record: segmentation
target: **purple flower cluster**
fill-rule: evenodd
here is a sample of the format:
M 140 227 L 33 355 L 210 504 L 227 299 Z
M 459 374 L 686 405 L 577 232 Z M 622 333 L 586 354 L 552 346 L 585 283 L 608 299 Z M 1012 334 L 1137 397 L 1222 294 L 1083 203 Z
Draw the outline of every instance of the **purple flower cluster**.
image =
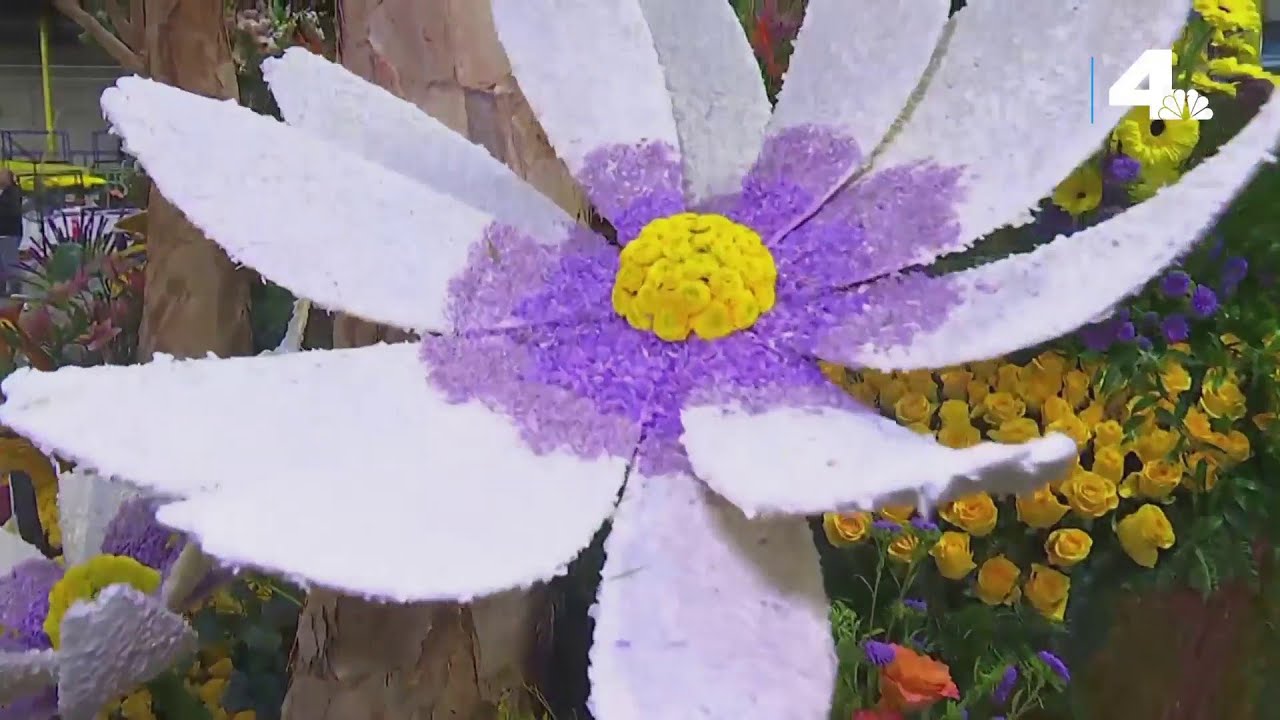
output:
M 1142 166 L 1139 161 L 1122 153 L 1118 153 L 1108 156 L 1103 163 L 1105 180 L 1117 184 L 1126 184 L 1134 182 L 1138 177 Z
M 926 532 L 935 532 L 939 529 L 936 523 L 935 523 L 928 518 L 923 516 L 917 516 L 911 519 L 912 526 L 921 531 Z
M 895 533 L 901 530 L 901 526 L 895 521 L 884 519 L 877 519 L 872 524 L 873 529 L 881 531 Z
M 868 661 L 873 665 L 880 667 L 886 666 L 893 662 L 896 652 L 893 646 L 889 644 L 873 640 L 868 640 L 863 645 L 863 651 Z
M 996 703 L 1001 705 L 1008 701 L 1016 686 L 1019 676 L 1018 672 L 1016 667 L 1012 665 L 1006 668 L 1000 680 L 992 694 L 992 700 Z
M 1037 658 L 1046 665 L 1051 672 L 1055 675 L 1064 683 L 1069 683 L 1071 680 L 1071 675 L 1069 670 L 1065 663 L 1057 656 L 1049 651 L 1045 650 L 1037 653 Z

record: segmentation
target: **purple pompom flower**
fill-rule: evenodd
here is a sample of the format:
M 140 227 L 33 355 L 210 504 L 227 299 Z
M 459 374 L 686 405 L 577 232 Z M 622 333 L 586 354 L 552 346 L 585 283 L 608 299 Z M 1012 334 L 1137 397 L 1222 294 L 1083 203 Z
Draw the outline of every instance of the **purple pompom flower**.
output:
M 1121 153 L 1109 156 L 1104 163 L 1104 171 L 1106 179 L 1114 183 L 1127 184 L 1136 180 L 1141 170 L 1141 163 L 1133 158 Z
M 1086 326 L 1079 331 L 1079 336 L 1086 349 L 1096 352 L 1104 352 L 1115 343 L 1117 330 L 1116 325 L 1110 320 Z
M 1165 274 L 1161 280 L 1160 287 L 1161 291 L 1166 297 L 1175 298 L 1185 297 L 1191 286 L 1191 280 L 1187 273 L 1180 270 L 1174 270 Z
M 1198 285 L 1194 291 L 1190 301 L 1192 312 L 1197 316 L 1203 318 L 1207 318 L 1215 313 L 1219 305 L 1216 293 L 1210 288 L 1203 285 Z
M 104 553 L 130 557 L 147 566 L 166 573 L 177 558 L 185 544 L 183 537 L 158 523 L 155 518 L 155 510 L 159 502 L 153 499 L 132 499 L 124 503 L 106 529 L 102 549 Z
M 1065 663 L 1057 656 L 1049 651 L 1045 650 L 1037 653 L 1037 657 L 1064 683 L 1069 683 L 1071 680 L 1071 675 L 1069 670 Z
M 1019 674 L 1016 667 L 1012 665 L 1006 668 L 1000 680 L 992 694 L 992 698 L 995 703 L 1000 704 L 1007 702 L 1015 687 L 1018 680 Z
M 884 519 L 878 519 L 872 522 L 873 529 L 888 532 L 899 532 L 902 528 L 900 524 L 892 520 Z
M 923 516 L 918 515 L 912 518 L 911 523 L 916 529 L 926 532 L 938 531 L 938 526 L 931 520 Z
M 1133 342 L 1136 336 L 1136 329 L 1133 323 L 1127 321 L 1118 324 L 1116 328 L 1116 339 L 1122 342 Z
M 1186 317 L 1179 313 L 1174 313 L 1165 317 L 1161 324 L 1161 331 L 1166 340 L 1171 343 L 1178 343 L 1185 342 L 1189 337 L 1190 332 L 1188 323 Z
M 888 665 L 893 662 L 896 654 L 894 647 L 890 644 L 873 640 L 869 640 L 863 643 L 863 651 L 868 661 L 872 664 L 878 667 L 883 667 Z
M 927 609 L 927 604 L 923 601 L 918 599 L 908 598 L 903 600 L 903 605 L 907 608 L 915 612 L 924 613 Z
M 1239 256 L 1234 256 L 1227 259 L 1224 264 L 1221 274 L 1221 279 L 1223 284 L 1229 286 L 1237 285 L 1247 276 L 1249 265 L 1247 259 Z

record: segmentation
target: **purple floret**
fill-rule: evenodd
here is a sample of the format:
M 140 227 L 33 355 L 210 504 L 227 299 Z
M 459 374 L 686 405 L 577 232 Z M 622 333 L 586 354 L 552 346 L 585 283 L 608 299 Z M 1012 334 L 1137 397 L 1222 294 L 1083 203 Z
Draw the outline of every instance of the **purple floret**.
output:
M 1186 318 L 1183 314 L 1174 313 L 1165 317 L 1161 324 L 1161 330 L 1166 340 L 1171 343 L 1178 343 L 1185 342 L 1189 337 L 1190 332 L 1188 323 Z
M 1064 683 L 1069 683 L 1071 679 L 1071 675 L 1069 670 L 1065 663 L 1057 656 L 1048 650 L 1037 652 L 1037 657 Z
M 51 647 L 50 641 L 42 628 L 49 611 L 49 593 L 63 574 L 62 568 L 47 559 L 40 558 L 24 561 L 13 568 L 9 574 L 0 579 L 0 628 L 4 629 L 0 636 L 0 649 L 15 650 L 45 649 Z
M 1104 164 L 1105 177 L 1110 182 L 1122 184 L 1130 183 L 1137 179 L 1141 169 L 1141 163 L 1133 158 L 1123 154 L 1116 154 L 1108 157 Z
M 1166 296 L 1172 298 L 1178 298 L 1185 297 L 1190 289 L 1191 283 L 1190 277 L 1184 272 L 1179 270 L 1174 270 L 1165 274 L 1160 283 L 1161 292 Z
M 106 554 L 127 556 L 164 574 L 177 558 L 185 544 L 184 537 L 158 523 L 155 518 L 155 510 L 159 502 L 153 499 L 132 499 L 125 502 L 107 527 L 101 550 Z
M 1191 298 L 1191 308 L 1193 313 L 1199 317 L 1206 318 L 1214 314 L 1217 310 L 1219 305 L 1217 296 L 1211 288 L 1202 285 L 1195 288 Z
M 863 649 L 867 659 L 870 663 L 878 667 L 883 667 L 892 663 L 896 655 L 896 651 L 892 645 L 874 640 L 868 640 L 863 645 Z

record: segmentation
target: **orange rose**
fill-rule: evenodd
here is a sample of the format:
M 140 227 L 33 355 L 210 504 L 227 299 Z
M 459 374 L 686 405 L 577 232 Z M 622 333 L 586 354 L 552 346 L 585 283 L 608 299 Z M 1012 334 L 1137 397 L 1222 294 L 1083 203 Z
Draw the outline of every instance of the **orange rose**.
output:
M 944 698 L 958 700 L 960 696 L 947 665 L 903 646 L 893 645 L 894 660 L 880 671 L 881 709 L 903 712 L 917 711 L 927 707 Z
M 904 716 L 900 713 L 893 710 L 878 708 L 866 709 L 855 710 L 852 716 L 851 720 L 905 720 Z

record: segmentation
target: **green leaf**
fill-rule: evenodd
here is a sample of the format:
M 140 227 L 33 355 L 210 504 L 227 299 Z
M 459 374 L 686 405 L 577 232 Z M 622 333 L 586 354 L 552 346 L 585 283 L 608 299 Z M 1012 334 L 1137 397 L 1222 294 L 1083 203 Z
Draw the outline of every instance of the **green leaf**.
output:
M 146 685 L 152 697 L 152 706 L 156 716 L 162 718 L 172 718 L 184 720 L 212 720 L 212 714 L 199 698 L 188 691 L 181 676 L 175 671 L 168 671 Z

